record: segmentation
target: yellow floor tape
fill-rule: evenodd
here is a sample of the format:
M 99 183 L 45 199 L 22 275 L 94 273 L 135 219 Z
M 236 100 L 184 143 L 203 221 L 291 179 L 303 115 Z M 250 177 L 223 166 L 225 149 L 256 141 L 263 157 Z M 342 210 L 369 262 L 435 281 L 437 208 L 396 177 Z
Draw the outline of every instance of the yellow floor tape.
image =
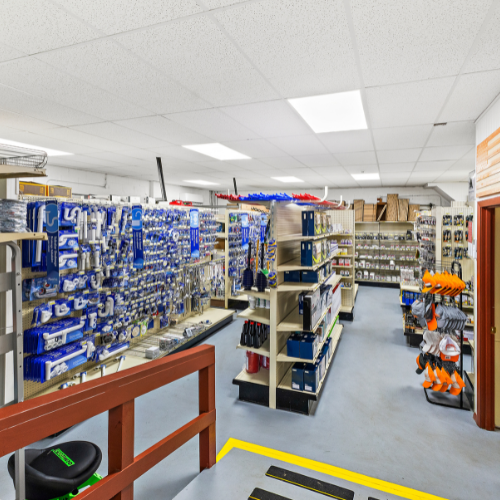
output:
M 353 472 L 337 467 L 312 460 L 288 453 L 282 452 L 232 438 L 230 438 L 224 446 L 217 456 L 217 463 L 228 453 L 234 448 L 257 454 L 322 473 L 348 481 L 357 484 L 402 497 L 409 500 L 447 500 L 447 499 L 395 484 Z

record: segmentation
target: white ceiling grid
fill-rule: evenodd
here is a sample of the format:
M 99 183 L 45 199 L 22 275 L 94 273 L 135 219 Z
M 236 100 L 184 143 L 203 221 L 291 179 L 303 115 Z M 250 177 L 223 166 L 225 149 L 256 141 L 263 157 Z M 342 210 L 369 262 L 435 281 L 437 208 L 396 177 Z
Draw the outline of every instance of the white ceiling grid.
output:
M 222 190 L 232 186 L 232 176 L 237 178 L 240 189 L 280 188 L 305 189 L 327 185 L 334 187 L 423 185 L 435 181 L 465 181 L 474 164 L 474 121 L 500 92 L 500 8 L 498 0 L 423 0 L 403 3 L 399 0 L 144 0 L 135 3 L 128 0 L 0 0 L 0 137 L 71 152 L 74 156 L 49 158 L 49 164 L 157 180 L 155 156 L 162 156 L 167 182 L 182 185 L 187 178 L 217 182 Z M 369 130 L 315 134 L 285 99 L 361 89 Z M 219 142 L 253 159 L 223 162 L 186 149 L 182 145 Z M 351 173 L 380 172 L 380 181 L 356 182 Z M 293 175 L 306 181 L 301 185 L 287 185 L 270 178 Z M 448 122 L 446 126 L 434 127 L 435 122 Z

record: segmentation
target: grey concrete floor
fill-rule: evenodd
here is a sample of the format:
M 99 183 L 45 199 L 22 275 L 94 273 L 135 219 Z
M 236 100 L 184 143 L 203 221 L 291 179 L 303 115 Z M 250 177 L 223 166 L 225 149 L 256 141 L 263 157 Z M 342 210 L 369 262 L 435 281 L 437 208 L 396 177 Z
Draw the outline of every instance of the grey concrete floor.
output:
M 231 437 L 308 458 L 454 500 L 495 499 L 500 498 L 500 433 L 481 431 L 473 422 L 472 413 L 434 406 L 427 403 L 421 386 L 422 378 L 415 374 L 417 349 L 407 347 L 402 331 L 402 322 L 397 290 L 360 287 L 355 308 L 354 323 L 345 322 L 345 328 L 314 415 L 306 416 L 280 411 L 238 401 L 238 388 L 232 384 L 232 378 L 243 368 L 244 352 L 236 349 L 241 329 L 241 320 L 234 322 L 212 336 L 205 342 L 216 346 L 217 450 Z M 137 399 L 136 405 L 136 455 L 197 415 L 197 376 L 191 376 Z M 198 475 L 198 439 L 194 439 L 135 482 L 136 499 L 172 499 Z M 96 442 L 107 455 L 107 414 L 102 414 L 71 429 L 54 440 L 46 440 L 42 445 L 48 446 L 61 441 L 84 439 Z M 0 499 L 8 500 L 14 499 L 14 491 L 6 470 L 6 456 L 0 459 Z M 235 498 L 230 491 L 220 491 L 216 498 Z M 99 473 L 106 474 L 108 461 L 104 458 Z M 223 460 L 231 460 L 232 450 Z M 198 478 L 211 475 L 209 471 Z

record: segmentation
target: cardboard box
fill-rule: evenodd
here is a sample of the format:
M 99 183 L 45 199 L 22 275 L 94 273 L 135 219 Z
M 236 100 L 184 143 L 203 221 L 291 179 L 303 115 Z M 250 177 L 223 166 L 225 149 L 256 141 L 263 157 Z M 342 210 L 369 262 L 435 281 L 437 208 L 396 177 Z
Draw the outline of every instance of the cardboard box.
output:
M 362 222 L 363 220 L 364 200 L 354 200 L 353 205 L 354 203 L 355 217 L 355 221 L 358 222 Z
M 375 222 L 376 220 L 376 205 L 374 204 L 365 204 L 364 206 L 363 217 L 363 221 L 366 222 Z
M 287 356 L 299 358 L 300 356 L 300 341 L 302 340 L 302 336 L 298 334 L 292 334 L 287 340 Z
M 310 364 L 306 364 L 303 370 L 304 390 L 308 392 L 316 393 L 319 385 L 319 369 L 317 363 L 316 365 Z
M 417 217 L 417 212 L 421 211 L 420 210 L 420 205 L 418 204 L 411 204 L 409 205 L 408 216 L 408 221 L 416 221 Z
M 321 299 L 320 290 L 318 289 L 313 292 L 308 293 L 304 298 L 303 326 L 303 330 L 310 331 L 316 324 L 319 320 L 322 312 L 320 305 L 321 303 Z
M 47 192 L 47 185 L 32 182 L 28 182 L 20 181 L 19 184 L 19 189 L 20 193 L 24 195 L 39 196 L 46 196 Z
M 285 271 L 284 274 L 284 281 L 287 282 L 293 282 L 297 283 L 300 282 L 300 271 Z
M 291 385 L 292 389 L 304 391 L 304 369 L 306 365 L 305 363 L 295 363 L 292 368 L 292 383 Z
M 300 358 L 307 360 L 313 360 L 316 354 L 318 346 L 317 336 L 313 334 L 308 334 L 303 336 L 300 342 Z
M 398 202 L 398 221 L 407 221 L 408 219 L 409 203 L 409 199 L 399 199 Z
M 60 197 L 71 198 L 72 196 L 72 188 L 61 186 L 47 186 L 47 196 L 50 197 Z
M 386 220 L 389 221 L 394 221 L 392 222 L 398 221 L 399 204 L 398 203 L 398 194 L 388 194 L 387 197 L 387 201 Z
M 301 244 L 301 266 L 313 266 L 313 242 L 309 241 L 302 241 Z
M 314 211 L 303 211 L 302 214 L 302 236 L 313 236 L 315 235 L 314 228 Z

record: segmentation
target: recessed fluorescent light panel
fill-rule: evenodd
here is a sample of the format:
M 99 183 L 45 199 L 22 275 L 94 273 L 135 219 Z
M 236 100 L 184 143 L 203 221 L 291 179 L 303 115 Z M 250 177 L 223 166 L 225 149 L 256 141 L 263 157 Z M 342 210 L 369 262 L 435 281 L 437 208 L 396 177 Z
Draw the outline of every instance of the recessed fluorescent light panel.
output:
M 40 150 L 46 152 L 47 156 L 55 156 L 74 155 L 71 153 L 55 150 L 40 146 L 33 145 L 5 139 L 0 138 L 0 144 L 16 146 L 31 149 Z
M 360 90 L 325 95 L 292 99 L 288 99 L 289 103 L 293 106 L 315 133 L 320 133 L 355 130 L 367 129 L 367 124 L 362 102 Z
M 289 177 L 272 177 L 272 179 L 277 180 L 284 183 L 303 183 L 304 181 L 296 177 L 291 176 Z
M 211 144 L 188 145 L 182 146 L 185 148 L 208 156 L 220 160 L 232 160 L 249 159 L 251 158 L 227 147 L 219 143 L 209 143 Z
M 220 185 L 217 183 L 211 182 L 203 180 L 184 180 L 184 182 L 201 185 Z
M 360 173 L 356 174 L 351 174 L 354 179 L 358 181 L 373 180 L 379 180 L 380 178 L 379 173 Z

